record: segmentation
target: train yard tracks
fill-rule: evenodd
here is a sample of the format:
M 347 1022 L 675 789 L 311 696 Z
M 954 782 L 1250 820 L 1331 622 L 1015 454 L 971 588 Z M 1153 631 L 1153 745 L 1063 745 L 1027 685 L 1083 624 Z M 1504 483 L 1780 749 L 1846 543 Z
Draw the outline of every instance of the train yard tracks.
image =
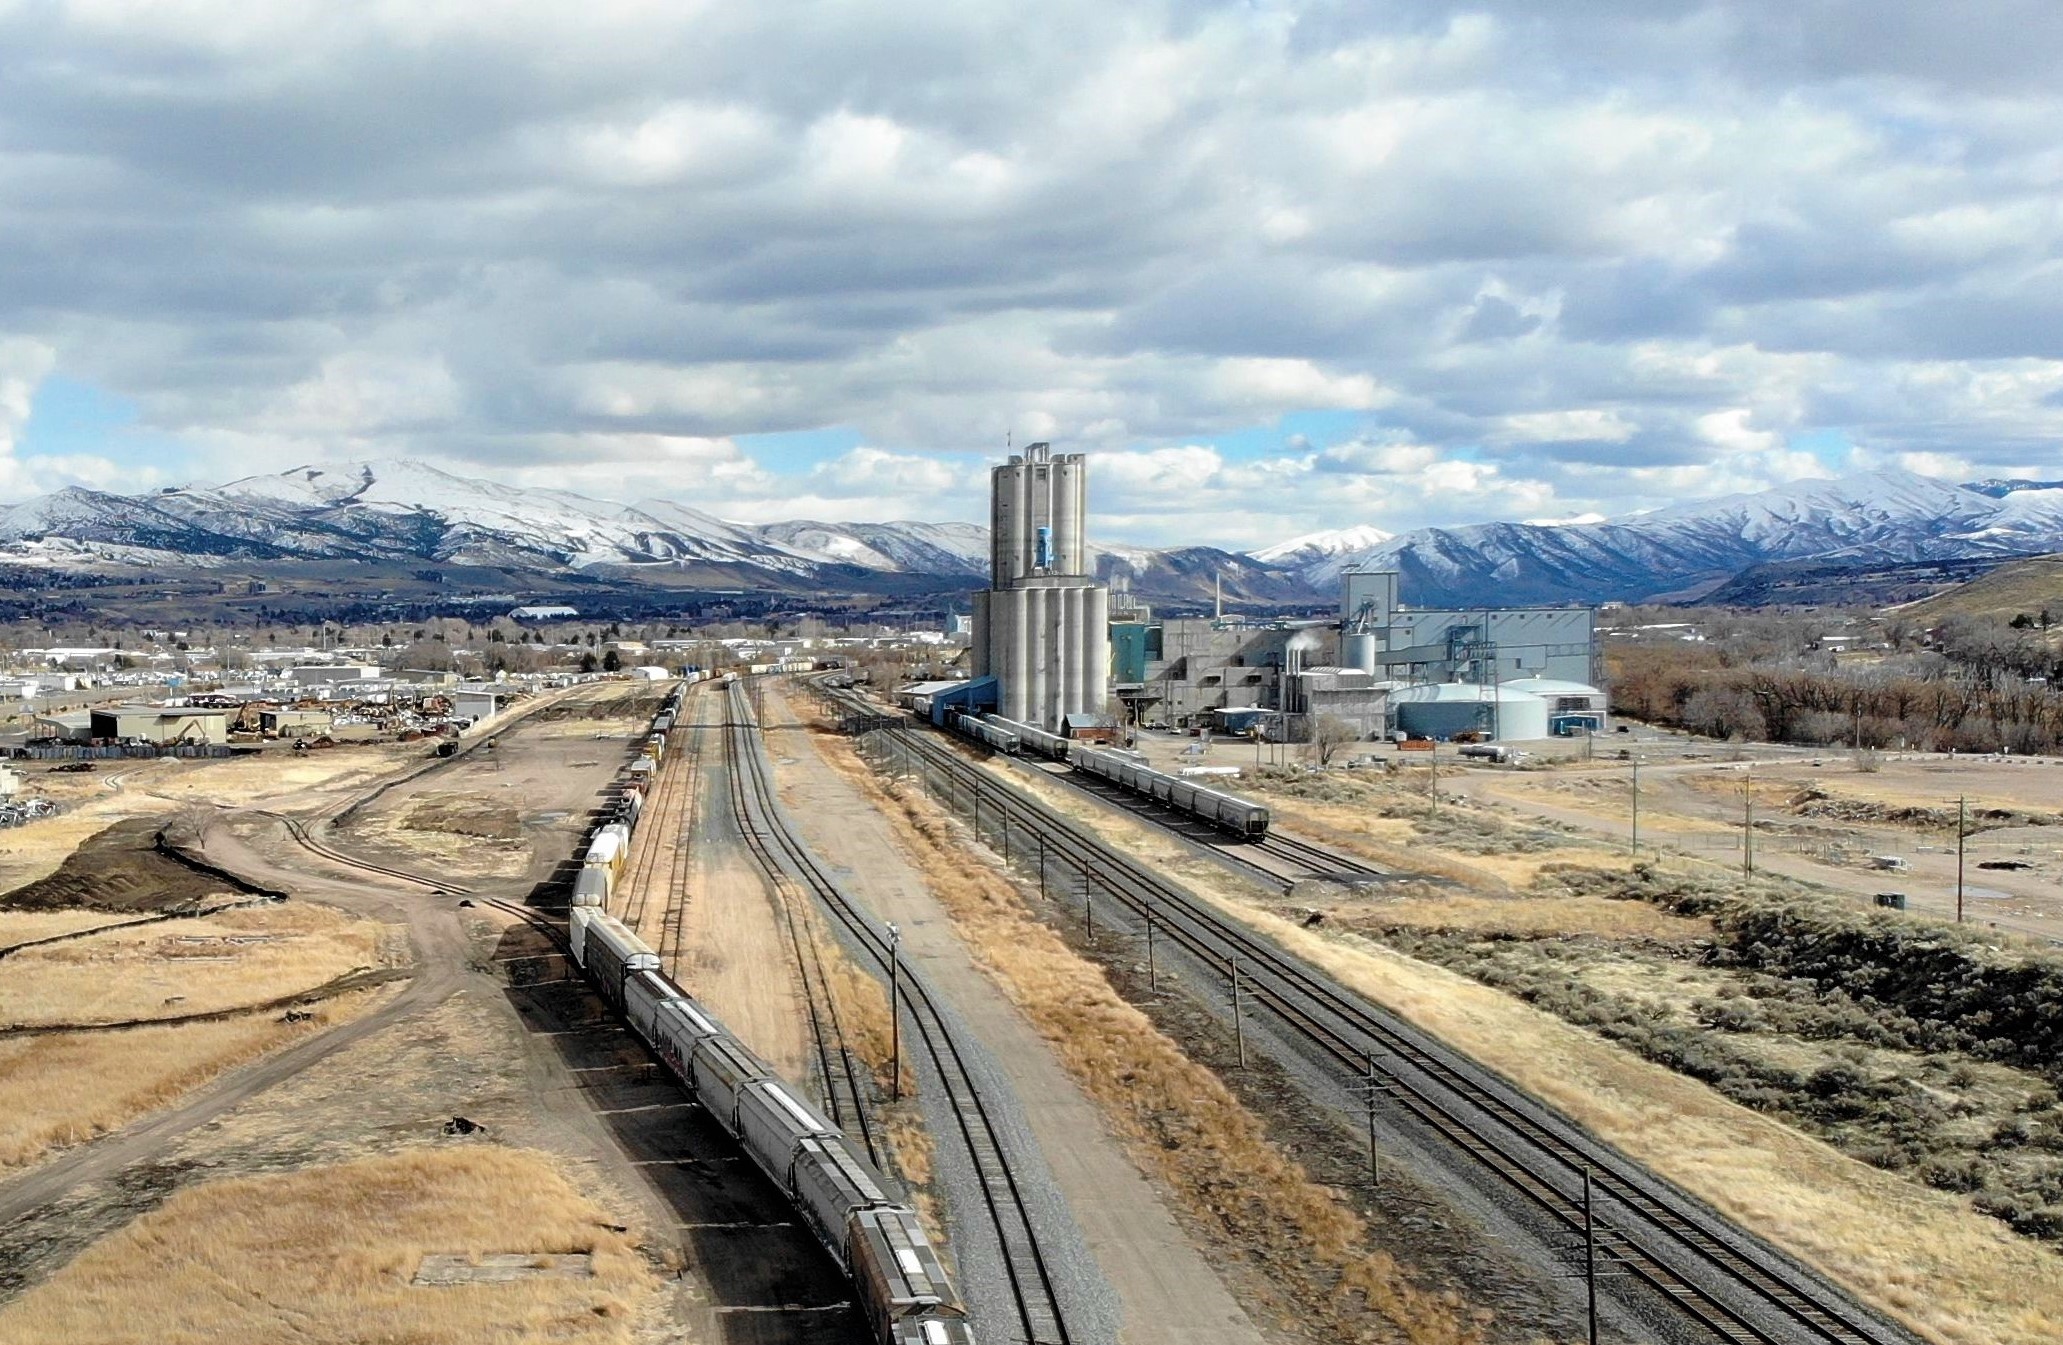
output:
M 1012 1295 L 1018 1339 L 1026 1345 L 1072 1345 L 1065 1308 L 998 1125 L 939 1003 L 912 968 L 898 966 L 892 940 L 855 901 L 846 895 L 789 828 L 779 806 L 761 747 L 756 718 L 741 687 L 731 687 L 725 746 L 739 828 L 771 877 L 792 880 L 808 890 L 847 933 L 849 943 L 867 956 L 899 988 L 900 1008 L 941 1089 L 954 1132 L 969 1158 L 982 1195 L 986 1229 L 991 1230 Z
M 682 952 L 692 853 L 689 841 L 698 804 L 697 768 L 705 727 L 700 721 L 688 726 L 677 722 L 666 758 L 653 775 L 652 783 L 618 888 L 624 894 L 617 906 L 625 923 L 655 950 L 670 973 L 676 973 Z M 658 904 L 656 918 L 647 924 L 655 898 Z
M 1042 880 L 1053 865 L 1102 899 L 1098 924 L 1111 924 L 1113 902 L 1134 931 L 1145 927 L 1185 952 L 1201 978 L 1269 1019 L 1283 1041 L 1348 1096 L 1372 1090 L 1410 1130 L 1458 1154 L 1566 1243 L 1585 1236 L 1587 1185 L 1599 1274 L 1612 1276 L 1611 1297 L 1629 1280 L 1651 1290 L 1649 1315 L 1658 1306 L 1733 1345 L 1895 1345 L 1911 1337 L 1873 1318 L 1836 1291 L 1502 1079 L 1348 990 L 1252 930 L 1021 792 L 1001 785 L 941 742 L 903 728 L 872 727 L 864 737 L 895 740 L 895 749 L 874 755 L 911 764 L 936 795 L 970 804 L 979 836 L 1014 862 L 1028 862 L 1035 847 Z M 1331 865 L 1332 853 L 1289 840 L 1275 856 L 1285 867 Z M 865 702 L 832 696 L 831 703 L 857 724 Z

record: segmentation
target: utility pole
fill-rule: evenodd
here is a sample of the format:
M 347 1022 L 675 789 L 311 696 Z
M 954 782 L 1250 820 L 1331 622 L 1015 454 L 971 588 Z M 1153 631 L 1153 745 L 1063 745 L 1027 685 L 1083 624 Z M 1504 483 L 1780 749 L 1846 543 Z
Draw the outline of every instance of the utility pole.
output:
M 1089 943 L 1093 945 L 1095 934 L 1093 903 L 1093 892 L 1088 874 L 1085 870 L 1082 874 L 1082 889 L 1085 917 L 1086 936 Z
M 1370 1054 L 1367 1059 L 1366 1074 L 1366 1118 L 1370 1177 L 1372 1187 L 1379 1181 L 1378 1152 L 1376 1128 L 1376 1103 L 1378 1088 L 1376 1067 L 1374 1055 Z
M 1638 853 L 1639 791 L 1639 772 L 1640 758 L 1636 755 L 1632 760 L 1632 803 L 1631 826 L 1631 852 L 1633 857 L 1637 859 Z
M 1965 894 L 1964 881 L 1967 801 L 1965 795 L 1958 800 L 1957 846 L 1956 914 L 1957 924 L 1963 923 Z
M 1248 1065 L 1244 1041 L 1241 1008 L 1239 960 L 1235 954 L 1231 962 L 1232 1011 L 1238 1066 L 1243 1069 Z
M 1157 995 L 1158 991 L 1157 970 L 1155 947 L 1155 923 L 1152 908 L 1149 904 L 1145 912 L 1145 930 L 1150 992 Z
M 1753 864 L 1752 833 L 1753 821 L 1752 762 L 1747 765 L 1744 775 L 1744 822 L 1743 845 L 1743 866 L 1744 876 L 1752 877 L 1754 871 Z
M 890 1007 L 891 1013 L 891 1044 L 892 1066 L 891 1080 L 892 1100 L 900 1101 L 901 1093 L 900 1054 L 899 927 L 890 922 L 886 927 L 889 938 L 891 981 Z
M 1593 1212 L 1592 1170 L 1586 1165 L 1584 1172 L 1583 1194 L 1584 1206 L 1585 1272 L 1587 1297 L 1588 1345 L 1598 1345 L 1598 1332 L 1596 1278 L 1596 1242 Z

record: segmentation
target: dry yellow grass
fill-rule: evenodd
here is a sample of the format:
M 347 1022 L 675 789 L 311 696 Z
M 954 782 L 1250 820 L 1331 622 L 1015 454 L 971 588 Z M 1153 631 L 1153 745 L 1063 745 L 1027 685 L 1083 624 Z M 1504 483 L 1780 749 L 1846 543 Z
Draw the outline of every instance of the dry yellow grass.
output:
M 138 917 L 98 910 L 66 910 L 32 911 L 0 910 L 0 948 L 16 946 L 35 940 L 113 925 Z
M 550 1340 L 583 1345 L 626 1345 L 659 1284 L 628 1236 L 610 1230 L 604 1213 L 569 1184 L 548 1158 L 532 1151 L 472 1146 L 423 1149 L 282 1175 L 220 1180 L 191 1187 L 96 1245 L 0 1311 L 0 1345 L 48 1345 L 57 1341 L 120 1345 L 193 1345 L 290 1340 L 310 1345 L 373 1341 L 428 1345 L 479 1345 Z M 425 1253 L 590 1253 L 593 1278 L 534 1278 L 509 1283 L 413 1288 L 410 1281 Z
M 300 753 L 274 749 L 255 756 L 176 763 L 180 769 L 149 779 L 147 788 L 153 794 L 184 803 L 203 801 L 225 804 L 251 803 L 319 788 L 337 788 L 368 783 L 428 758 L 427 744 L 368 743 Z M 124 793 L 140 792 L 144 783 L 125 780 Z
M 11 954 L 0 973 L 0 1024 L 25 1026 L 80 1025 L 175 1017 L 239 1007 L 311 989 L 358 969 L 379 967 L 406 955 L 391 945 L 392 928 L 313 903 L 234 908 L 203 918 L 138 925 Z M 102 922 L 117 918 L 98 912 Z
M 188 1024 L 153 1026 L 104 1032 L 45 1035 L 0 1041 L 0 1094 L 9 1100 L 0 1113 L 0 1172 L 33 1163 L 51 1150 L 89 1140 L 169 1103 L 236 1066 L 370 1009 L 392 991 L 384 989 L 342 995 L 315 1007 L 310 1021 L 288 1024 L 272 1013 Z
M 1930 1339 L 1960 1345 L 2050 1345 L 2063 1336 L 2063 1258 L 1970 1209 L 1963 1201 L 1870 1167 L 1820 1143 L 1498 991 L 1349 935 L 1324 935 L 1237 903 L 1221 902 L 1229 911 L 1582 1122 L 1601 1137 L 1900 1317 Z
M 1335 912 L 1347 922 L 1526 936 L 1563 933 L 1679 942 L 1712 935 L 1709 921 L 1675 916 L 1646 903 L 1572 896 L 1496 898 L 1456 896 L 1432 899 L 1412 898 L 1399 901 L 1341 905 Z
M 1164 1181 L 1191 1213 L 1244 1255 L 1301 1313 L 1321 1315 L 1338 1341 L 1406 1340 L 1415 1345 L 1455 1345 L 1480 1338 L 1480 1316 L 1453 1296 L 1421 1289 L 1387 1254 L 1369 1249 L 1366 1225 L 1334 1192 L 1312 1181 L 1299 1165 L 1268 1140 L 1263 1126 L 1222 1083 L 1115 992 L 1098 968 L 1073 952 L 1052 929 L 1031 916 L 1018 889 L 990 868 L 972 866 L 942 815 L 926 800 L 884 790 L 843 743 L 817 743 L 824 757 L 879 801 L 968 944 L 1055 1050 L 1062 1063 L 1103 1110 L 1137 1162 Z

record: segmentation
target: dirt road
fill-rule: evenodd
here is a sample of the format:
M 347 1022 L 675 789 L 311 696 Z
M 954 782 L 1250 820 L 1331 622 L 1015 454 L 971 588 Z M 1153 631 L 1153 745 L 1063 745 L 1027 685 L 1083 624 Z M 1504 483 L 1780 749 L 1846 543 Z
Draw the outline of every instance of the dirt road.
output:
M 989 1050 L 1009 1081 L 1042 1153 L 1101 1272 L 1118 1298 L 1122 1340 L 1129 1345 L 1259 1345 L 1263 1338 L 1103 1121 L 1100 1113 L 1055 1058 L 1052 1048 L 982 968 L 871 802 L 818 756 L 793 709 L 771 684 L 762 700 L 762 720 L 783 801 L 813 849 L 837 867 L 842 882 L 880 918 L 897 922 L 903 933 L 903 951 Z

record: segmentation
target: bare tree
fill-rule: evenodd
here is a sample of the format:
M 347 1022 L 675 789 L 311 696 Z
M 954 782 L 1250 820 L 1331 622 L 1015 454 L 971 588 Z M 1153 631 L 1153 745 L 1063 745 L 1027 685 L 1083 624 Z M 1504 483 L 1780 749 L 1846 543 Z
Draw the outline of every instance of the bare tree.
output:
M 1361 735 L 1351 723 L 1334 715 L 1318 715 L 1311 720 L 1305 754 L 1322 768 L 1328 766 L 1333 757 L 1343 746 L 1360 740 Z

